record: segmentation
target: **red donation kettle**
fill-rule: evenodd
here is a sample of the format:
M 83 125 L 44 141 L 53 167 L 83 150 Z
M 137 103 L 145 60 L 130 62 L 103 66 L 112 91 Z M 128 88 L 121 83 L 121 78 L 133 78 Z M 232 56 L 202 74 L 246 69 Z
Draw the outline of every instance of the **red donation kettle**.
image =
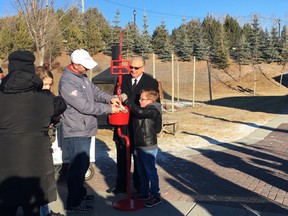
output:
M 129 121 L 130 112 L 128 107 L 124 105 L 125 111 L 121 111 L 118 113 L 110 114 L 109 117 L 109 124 L 119 126 L 124 125 L 128 125 Z

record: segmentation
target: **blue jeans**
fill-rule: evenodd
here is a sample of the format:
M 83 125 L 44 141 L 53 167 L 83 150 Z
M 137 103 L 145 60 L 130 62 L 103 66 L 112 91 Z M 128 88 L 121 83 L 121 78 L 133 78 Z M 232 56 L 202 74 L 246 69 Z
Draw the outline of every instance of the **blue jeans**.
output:
M 157 172 L 156 163 L 156 156 L 158 152 L 158 148 L 153 149 L 149 150 L 145 150 L 138 148 L 136 148 L 137 156 L 138 173 L 139 173 L 141 185 L 140 183 L 140 191 L 139 191 L 141 195 L 149 195 L 149 191 L 152 196 L 160 197 L 159 180 Z
M 85 175 L 89 167 L 90 161 L 90 149 L 91 137 L 73 137 L 69 138 L 64 138 L 64 142 L 67 147 L 68 145 L 68 152 L 70 161 L 69 162 L 69 167 L 67 177 L 67 186 L 68 190 L 67 203 L 67 208 L 75 207 L 80 205 L 84 196 L 86 196 L 87 192 L 86 188 L 84 187 Z
M 42 205 L 40 208 L 40 216 L 46 216 L 50 214 L 50 209 L 48 205 L 49 204 L 44 204 L 46 205 Z

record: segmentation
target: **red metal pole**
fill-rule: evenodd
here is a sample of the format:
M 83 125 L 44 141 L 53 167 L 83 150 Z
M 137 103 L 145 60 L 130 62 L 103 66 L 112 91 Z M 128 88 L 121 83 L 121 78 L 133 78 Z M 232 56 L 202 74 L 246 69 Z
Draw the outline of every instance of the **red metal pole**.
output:
M 127 168 L 126 166 L 127 172 L 127 199 L 130 200 L 131 198 L 131 193 L 130 178 L 131 162 L 130 146 L 130 142 L 129 137 L 123 134 L 122 135 L 121 127 L 118 127 L 117 130 L 119 136 L 125 139 L 126 143 L 126 154 Z
M 128 211 L 137 210 L 143 208 L 144 206 L 143 202 L 139 200 L 135 199 L 131 199 L 131 189 L 130 180 L 131 160 L 130 145 L 130 141 L 128 136 L 122 133 L 121 129 L 121 125 L 117 127 L 117 132 L 119 136 L 125 139 L 126 145 L 126 157 L 127 165 L 126 169 L 127 173 L 127 198 L 124 200 L 120 200 L 113 203 L 114 207 L 120 210 Z M 119 58 L 118 64 L 119 62 L 118 73 L 118 81 L 117 85 L 116 94 L 119 96 L 121 94 L 122 76 L 123 75 L 122 70 L 123 66 L 122 62 L 126 60 L 122 60 L 122 48 L 124 33 L 121 29 L 120 35 L 119 56 L 118 60 Z M 128 60 L 128 65 L 126 65 L 126 69 L 129 74 L 130 70 L 129 66 L 130 64 Z M 112 66 L 113 66 L 113 61 L 112 64 L 111 68 L 112 68 L 111 73 L 113 73 L 114 72 Z M 118 114 L 114 114 L 112 115 L 116 115 Z

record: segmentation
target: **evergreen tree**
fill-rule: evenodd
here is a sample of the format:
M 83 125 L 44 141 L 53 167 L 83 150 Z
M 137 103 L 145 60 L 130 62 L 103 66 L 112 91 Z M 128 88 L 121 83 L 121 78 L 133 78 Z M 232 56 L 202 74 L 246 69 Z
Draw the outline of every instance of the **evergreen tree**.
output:
M 70 55 L 75 49 L 75 47 L 80 48 L 85 48 L 86 50 L 85 41 L 85 33 L 83 16 L 79 11 L 77 8 L 70 8 L 69 13 L 65 13 L 62 9 L 57 10 L 56 14 L 58 18 L 60 21 L 58 27 L 60 30 L 62 37 L 62 41 L 64 45 L 66 48 L 67 54 Z M 58 44 L 61 45 L 61 42 Z
M 207 37 L 210 49 L 210 57 L 211 61 L 215 64 L 215 67 L 222 69 L 224 69 L 228 67 L 228 55 L 227 48 L 225 42 L 225 36 L 223 27 L 220 22 L 215 20 L 212 16 L 211 16 L 204 19 L 202 24 L 205 36 Z
M 241 37 L 241 28 L 237 21 L 228 15 L 227 15 L 224 22 L 223 27 L 224 27 L 225 39 L 228 49 L 230 52 L 230 56 L 234 57 L 233 56 L 233 51 L 237 46 Z
M 193 50 L 193 45 L 191 42 L 189 38 L 188 31 L 188 26 L 185 22 L 185 20 L 183 20 L 183 24 L 176 30 L 173 31 L 172 35 L 174 35 L 174 50 L 177 55 L 181 61 L 190 61 L 191 59 L 192 54 Z
M 2 26 L 1 24 L 0 33 L 0 58 L 5 60 L 8 58 L 9 52 L 10 54 L 13 48 L 12 36 L 12 32 L 9 25 L 7 24 L 9 24 L 7 20 L 5 20 L 5 22 Z
M 119 17 L 120 19 L 120 11 L 118 8 L 116 11 L 115 19 L 113 20 L 114 26 L 112 33 L 112 43 L 114 44 L 118 44 L 120 39 L 120 32 L 121 28 L 119 24 L 120 24 Z
M 126 24 L 124 31 L 124 38 L 123 47 L 126 49 L 123 49 L 123 55 L 127 55 L 127 58 L 130 58 L 128 57 L 132 55 L 131 54 L 135 52 L 135 47 L 136 41 L 140 42 L 140 31 L 134 23 L 133 21 L 132 23 L 130 23 Z
M 251 37 L 252 33 L 252 28 L 250 24 L 248 23 L 249 24 L 244 24 L 242 29 L 241 38 L 243 35 L 246 39 L 247 42 L 250 37 Z
M 193 20 L 189 22 L 189 26 L 190 33 L 188 33 L 188 34 L 190 38 L 190 43 L 192 44 L 193 50 L 193 56 L 195 56 L 197 60 L 209 60 L 209 48 L 207 40 L 203 32 L 203 29 L 199 20 L 195 21 L 196 20 Z
M 210 51 L 213 52 L 214 47 L 213 44 L 215 44 L 215 39 L 218 35 L 218 38 L 221 30 L 221 26 L 220 22 L 216 21 L 212 16 L 209 16 L 205 18 L 204 19 L 202 23 L 203 32 L 206 38 L 207 38 L 208 46 L 210 47 Z
M 280 59 L 282 64 L 286 64 L 288 61 L 288 36 L 287 25 L 284 25 L 282 29 L 280 41 L 280 48 L 279 46 L 280 54 L 281 59 L 280 57 Z
M 272 43 L 271 42 L 268 29 L 266 27 L 265 31 L 260 31 L 259 36 L 259 46 L 260 56 L 261 62 L 271 62 L 270 55 L 270 51 Z
M 274 27 L 272 27 L 271 34 L 271 40 L 273 48 L 273 62 L 279 62 L 280 60 L 280 50 L 281 52 L 280 45 L 280 40 L 279 35 L 278 28 Z
M 85 36 L 83 32 L 79 29 L 78 25 L 74 24 L 71 24 L 67 30 L 67 37 L 68 39 L 66 44 L 67 48 L 68 54 L 71 54 L 75 49 L 75 47 L 80 48 L 86 49 L 85 44 Z
M 224 43 L 224 32 L 222 27 L 220 33 L 215 38 L 214 37 L 215 41 L 213 45 L 214 47 L 212 56 L 211 60 L 215 67 L 219 69 L 226 69 L 228 66 L 228 54 L 227 49 Z
M 256 15 L 254 15 L 251 32 L 251 34 L 249 34 L 248 41 L 249 41 L 251 56 L 253 65 L 254 64 L 256 64 L 261 63 L 261 59 L 260 44 L 261 39 L 260 38 L 260 34 L 262 30 L 259 25 L 258 18 Z
M 88 51 L 92 54 L 96 54 L 100 52 L 104 49 L 104 42 L 102 38 L 102 35 L 100 30 L 101 26 L 101 19 L 100 21 L 98 10 L 95 8 L 87 10 L 85 14 L 85 24 L 86 28 L 85 35 L 85 39 L 87 50 Z
M 260 40 L 264 42 L 262 43 L 264 44 L 260 43 L 261 44 L 260 48 L 262 57 L 265 62 L 270 63 L 275 61 L 279 61 L 279 57 L 278 46 L 279 48 L 278 39 L 278 33 L 276 28 L 276 31 L 274 27 L 273 29 L 272 27 L 271 36 L 270 35 L 267 28 L 266 28 L 263 39 Z
M 34 44 L 33 38 L 30 35 L 24 20 L 19 17 L 17 17 L 16 20 L 16 28 L 14 33 L 13 42 L 13 46 L 14 44 L 13 50 L 23 49 L 26 50 L 33 50 Z
M 155 53 L 158 54 L 158 58 L 164 61 L 169 61 L 171 60 L 172 46 L 170 41 L 169 34 L 164 21 L 162 21 L 161 25 L 156 27 L 156 28 L 153 33 L 152 38 L 153 48 Z
M 58 9 L 56 13 L 56 15 L 60 21 L 58 27 L 60 29 L 63 39 L 65 42 L 68 41 L 68 31 L 67 31 L 70 25 L 70 22 L 71 24 L 73 19 L 70 15 L 74 13 L 77 13 L 78 15 L 78 10 L 75 9 L 70 12 L 69 14 L 65 15 L 64 11 L 62 9 Z
M 135 49 L 135 53 L 139 54 L 145 57 L 148 57 L 148 53 L 149 54 L 153 52 L 152 45 L 152 39 L 149 33 L 148 26 L 147 17 L 144 13 L 143 20 L 143 30 L 141 35 L 140 33 L 137 39 L 136 37 Z
M 242 34 L 241 38 L 240 39 L 239 43 L 236 47 L 235 54 L 235 58 L 236 62 L 240 65 L 244 65 L 249 64 L 250 60 L 250 52 L 249 43 L 247 42 L 245 34 Z
M 106 48 L 104 52 L 106 54 L 110 55 L 112 54 L 111 51 L 112 46 L 116 45 L 114 44 L 119 44 L 120 40 L 120 35 L 121 29 L 119 25 L 120 21 L 119 20 L 120 14 L 120 10 L 118 9 L 117 8 L 115 17 L 113 21 L 114 25 L 108 29 L 107 27 L 106 30 L 106 38 L 104 39 L 105 41 Z

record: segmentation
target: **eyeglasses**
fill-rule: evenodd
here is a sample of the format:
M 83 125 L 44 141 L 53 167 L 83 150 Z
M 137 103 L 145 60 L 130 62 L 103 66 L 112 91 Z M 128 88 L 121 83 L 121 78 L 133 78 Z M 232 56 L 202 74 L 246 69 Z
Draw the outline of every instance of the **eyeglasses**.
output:
M 145 100 L 149 100 L 150 99 L 140 98 L 139 101 L 140 102 Z
M 138 70 L 144 66 L 138 67 L 129 66 L 131 67 L 130 68 L 132 71 L 133 69 Z

